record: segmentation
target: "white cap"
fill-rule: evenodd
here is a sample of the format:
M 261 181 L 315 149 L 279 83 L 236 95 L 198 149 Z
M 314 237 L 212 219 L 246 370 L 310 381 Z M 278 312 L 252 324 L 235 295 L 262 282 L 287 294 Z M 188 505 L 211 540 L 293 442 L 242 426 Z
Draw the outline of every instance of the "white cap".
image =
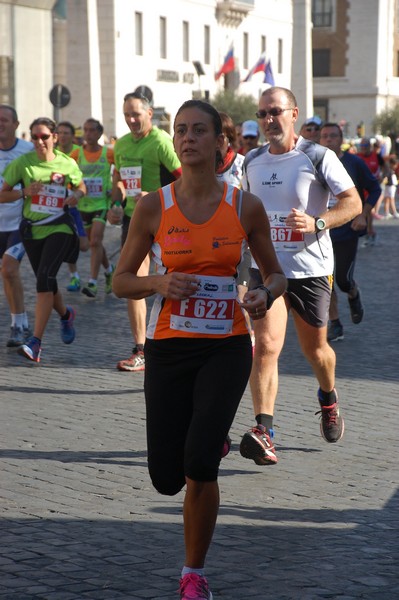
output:
M 242 123 L 242 129 L 241 133 L 242 137 L 250 136 L 257 137 L 259 136 L 259 130 L 257 122 L 252 120 L 249 120 Z
M 315 124 L 319 126 L 320 127 L 322 123 L 322 121 L 320 117 L 316 115 L 309 118 L 305 121 L 304 125 Z

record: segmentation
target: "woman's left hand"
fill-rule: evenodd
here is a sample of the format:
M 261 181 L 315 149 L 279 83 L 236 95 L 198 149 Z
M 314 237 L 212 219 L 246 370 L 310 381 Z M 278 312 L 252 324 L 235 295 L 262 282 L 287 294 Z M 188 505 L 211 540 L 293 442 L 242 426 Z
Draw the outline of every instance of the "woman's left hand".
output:
M 73 207 L 77 206 L 78 202 L 78 198 L 76 197 L 74 193 L 68 195 L 63 204 L 71 207 Z
M 251 318 L 251 319 L 256 320 L 264 318 L 266 314 L 267 310 L 267 302 L 268 298 L 267 294 L 264 290 L 260 289 L 255 289 L 249 291 L 244 295 L 242 304 L 240 302 L 240 306 L 246 310 Z

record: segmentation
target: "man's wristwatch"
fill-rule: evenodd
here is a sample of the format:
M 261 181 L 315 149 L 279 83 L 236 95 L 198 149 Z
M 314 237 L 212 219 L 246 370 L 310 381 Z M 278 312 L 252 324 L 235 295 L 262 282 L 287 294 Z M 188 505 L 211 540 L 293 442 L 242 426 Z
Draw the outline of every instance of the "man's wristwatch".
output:
M 326 228 L 326 224 L 325 220 L 319 217 L 315 217 L 315 228 L 317 233 L 325 230 Z
M 266 310 L 269 310 L 271 307 L 275 299 L 272 294 L 270 290 L 264 285 L 262 284 L 263 285 L 259 285 L 252 289 L 260 289 L 266 292 L 267 296 L 266 306 Z

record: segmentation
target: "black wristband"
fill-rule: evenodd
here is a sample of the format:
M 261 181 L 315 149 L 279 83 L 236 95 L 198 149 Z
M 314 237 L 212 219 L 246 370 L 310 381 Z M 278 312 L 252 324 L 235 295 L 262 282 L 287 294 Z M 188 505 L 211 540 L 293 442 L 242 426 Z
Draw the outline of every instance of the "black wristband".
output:
M 262 284 L 263 285 L 259 285 L 252 289 L 260 289 L 266 292 L 267 295 L 266 308 L 268 310 L 270 309 L 275 299 L 272 294 L 270 290 L 266 286 Z

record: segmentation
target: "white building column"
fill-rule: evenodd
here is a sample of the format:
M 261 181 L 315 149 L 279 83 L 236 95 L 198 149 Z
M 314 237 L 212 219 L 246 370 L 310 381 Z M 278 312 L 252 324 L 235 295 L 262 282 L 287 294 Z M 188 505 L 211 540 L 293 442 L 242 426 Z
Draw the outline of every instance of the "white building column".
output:
M 68 49 L 67 58 L 68 62 L 67 67 L 68 87 L 71 92 L 71 102 L 63 111 L 63 118 L 72 121 L 75 126 L 81 126 L 86 118 L 91 117 L 103 121 L 102 102 L 100 59 L 97 0 L 87 0 L 83 2 L 79 0 L 70 0 L 67 5 L 67 39 Z
M 100 64 L 99 34 L 98 25 L 97 0 L 87 0 L 88 37 L 88 44 L 90 71 L 89 77 L 90 81 L 91 99 L 91 115 L 103 122 L 102 99 L 101 71 Z
M 291 89 L 296 97 L 299 109 L 299 124 L 305 121 L 307 117 L 313 116 L 313 84 L 312 61 L 312 32 L 311 9 L 311 0 L 293 0 L 293 27 L 292 60 Z

